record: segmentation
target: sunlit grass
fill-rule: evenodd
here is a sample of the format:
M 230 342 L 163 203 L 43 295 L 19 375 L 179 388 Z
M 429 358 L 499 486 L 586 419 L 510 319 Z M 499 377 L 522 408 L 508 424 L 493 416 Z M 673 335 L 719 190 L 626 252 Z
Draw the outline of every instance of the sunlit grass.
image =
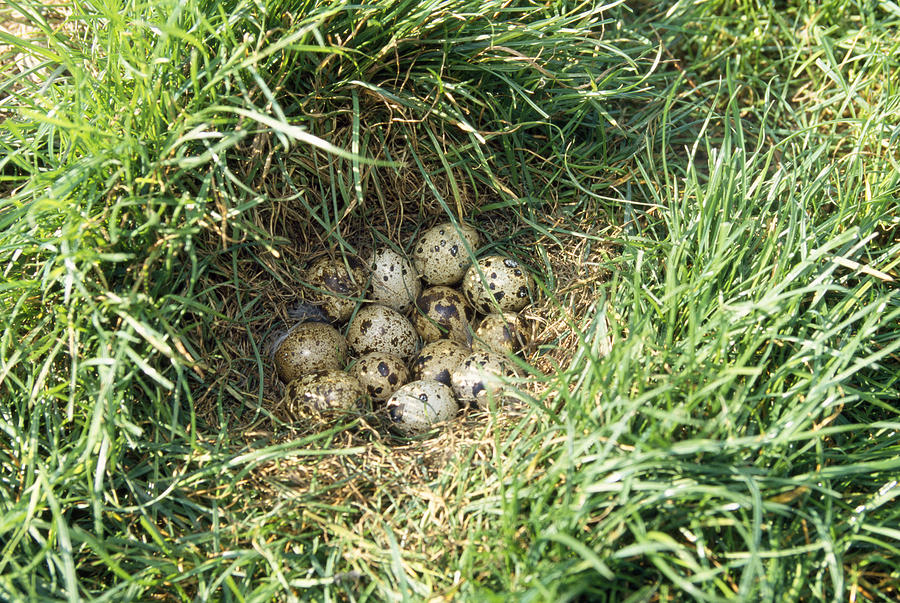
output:
M 0 253 L 3 334 L 0 340 L 0 586 L 3 598 L 145 600 L 154 596 L 226 600 L 447 598 L 548 600 L 884 600 L 898 597 L 900 461 L 900 270 L 897 11 L 892 6 L 834 2 L 781 9 L 767 3 L 633 4 L 384 1 L 358 6 L 335 2 L 208 3 L 9 5 L 0 16 L 30 25 L 0 39 Z M 301 262 L 317 249 L 355 253 L 382 235 L 403 246 L 422 224 L 449 213 L 477 223 L 490 247 L 517 254 L 537 271 L 545 296 L 534 309 L 527 392 L 515 411 L 466 415 L 432 440 L 406 442 L 379 431 L 371 416 L 287 426 L 268 413 L 277 390 L 263 347 L 296 300 Z

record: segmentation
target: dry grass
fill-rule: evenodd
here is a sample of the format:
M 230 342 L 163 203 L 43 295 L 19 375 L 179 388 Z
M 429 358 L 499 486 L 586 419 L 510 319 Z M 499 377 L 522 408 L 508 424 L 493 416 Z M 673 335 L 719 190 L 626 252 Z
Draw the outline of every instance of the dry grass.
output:
M 427 574 L 457 558 L 474 543 L 465 535 L 479 532 L 470 523 L 475 521 L 465 510 L 497 497 L 499 485 L 492 469 L 498 453 L 496 445 L 520 421 L 526 407 L 514 404 L 496 416 L 487 411 L 466 409 L 458 417 L 425 437 L 408 439 L 392 434 L 382 413 L 331 415 L 308 413 L 290 425 L 273 426 L 273 431 L 245 432 L 248 450 L 261 443 L 270 446 L 305 438 L 339 426 L 339 431 L 325 441 L 318 439 L 279 458 L 259 464 L 241 481 L 233 485 L 219 502 L 239 524 L 246 517 L 268 515 L 281 537 L 298 538 L 310 530 L 322 533 L 323 543 L 340 542 L 342 557 L 358 576 L 388 561 L 392 535 L 404 550 L 404 556 L 414 573 Z M 278 525 L 279 508 L 292 519 L 288 525 Z M 251 543 L 238 539 L 234 546 L 246 546 Z M 202 501 L 217 493 L 203 492 Z M 227 521 L 219 530 L 228 534 Z M 454 469 L 464 463 L 469 471 Z
M 28 41 L 46 47 L 46 34 L 33 17 L 24 15 L 8 5 L 0 6 L 0 31 L 19 39 Z M 70 20 L 72 9 L 65 0 L 48 0 L 41 5 L 40 17 L 52 33 L 63 33 L 69 37 L 77 31 L 77 24 Z M 43 62 L 32 54 L 23 52 L 13 46 L 0 42 L 0 69 L 11 65 L 21 74 L 25 74 L 33 82 L 38 82 L 47 71 L 35 71 Z

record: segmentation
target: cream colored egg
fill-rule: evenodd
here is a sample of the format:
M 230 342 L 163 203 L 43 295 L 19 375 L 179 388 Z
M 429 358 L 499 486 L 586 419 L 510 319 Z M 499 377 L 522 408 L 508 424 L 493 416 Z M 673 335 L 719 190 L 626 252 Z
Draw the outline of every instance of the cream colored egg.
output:
M 282 381 L 287 382 L 309 373 L 330 369 L 340 369 L 343 365 L 347 350 L 347 343 L 343 335 L 330 325 L 316 322 L 299 323 L 292 328 L 275 349 L 274 361 L 277 372 Z
M 413 249 L 413 260 L 415 268 L 426 282 L 431 285 L 454 285 L 462 279 L 466 270 L 471 264 L 471 257 L 467 247 L 474 253 L 479 244 L 479 234 L 472 226 L 460 222 L 459 229 L 449 222 L 436 225 L 422 233 Z
M 282 408 L 290 414 L 295 414 L 297 407 L 302 406 L 318 411 L 339 410 L 344 410 L 352 408 L 365 397 L 365 393 L 363 387 L 355 377 L 339 370 L 328 370 L 308 374 L 293 380 L 287 384 L 282 402 Z
M 353 366 L 350 372 L 361 384 L 374 401 L 384 401 L 409 380 L 409 373 L 402 359 L 395 355 L 381 352 L 371 352 L 361 357 Z
M 521 332 L 518 326 L 518 318 L 515 313 L 490 313 L 481 320 L 475 330 L 472 346 L 476 349 L 485 349 L 492 350 L 502 353 L 516 353 L 523 345 Z
M 471 335 L 470 321 L 474 318 L 474 311 L 463 294 L 449 287 L 443 286 L 435 286 L 424 290 L 417 298 L 416 303 L 412 316 L 412 322 L 419 334 L 425 342 L 432 342 L 442 338 L 452 339 L 466 343 Z
M 521 310 L 530 302 L 534 287 L 534 280 L 530 273 L 516 260 L 497 255 L 493 255 L 481 259 L 467 270 L 462 285 L 463 292 L 478 312 L 487 314 L 499 311 L 506 312 Z
M 382 305 L 373 304 L 360 309 L 349 325 L 347 333 L 347 342 L 354 352 L 360 356 L 372 352 L 380 352 L 393 354 L 405 360 L 415 353 L 418 341 L 418 336 L 413 326 L 407 318 L 395 310 Z
M 422 288 L 421 282 L 411 264 L 404 256 L 389 248 L 383 248 L 376 252 L 370 261 L 372 288 L 372 296 L 377 302 L 400 312 L 404 313 L 411 307 Z
M 449 420 L 454 417 L 459 407 L 449 387 L 436 381 L 428 380 L 422 380 L 408 383 L 396 391 L 387 401 L 388 414 L 394 426 L 400 431 L 408 435 L 420 434 L 429 430 L 437 423 Z
M 347 257 L 346 260 L 324 257 L 313 262 L 306 272 L 305 279 L 310 288 L 308 295 L 309 299 L 318 306 L 330 320 L 338 322 L 346 321 L 352 314 L 359 300 L 365 292 L 367 281 L 365 265 L 357 258 Z
M 410 374 L 412 380 L 435 380 L 449 386 L 451 385 L 451 376 L 456 367 L 469 356 L 470 350 L 461 343 L 448 339 L 440 339 L 424 346 L 412 361 L 410 365 Z
M 453 391 L 461 403 L 468 403 L 484 407 L 490 395 L 498 402 L 505 387 L 504 378 L 515 377 L 515 371 L 504 356 L 492 351 L 478 351 L 473 353 L 461 362 L 453 372 L 451 376 L 451 383 Z

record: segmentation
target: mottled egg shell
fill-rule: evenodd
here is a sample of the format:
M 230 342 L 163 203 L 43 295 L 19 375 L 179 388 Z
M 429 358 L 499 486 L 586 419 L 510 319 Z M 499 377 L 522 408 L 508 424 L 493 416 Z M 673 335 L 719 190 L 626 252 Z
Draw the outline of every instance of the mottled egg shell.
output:
M 358 258 L 348 257 L 346 265 L 342 259 L 333 259 L 324 257 L 312 263 L 305 274 L 305 280 L 312 288 L 309 294 L 310 300 L 317 304 L 330 320 L 338 322 L 345 321 L 351 316 L 359 298 L 363 295 L 367 284 L 365 265 Z
M 333 327 L 324 323 L 309 322 L 296 325 L 275 349 L 274 360 L 278 375 L 285 383 L 311 372 L 329 369 L 337 369 L 342 368 L 347 351 L 347 343 L 343 335 Z
M 407 359 L 415 352 L 418 339 L 416 332 L 409 320 L 397 311 L 382 305 L 371 305 L 361 308 L 349 325 L 347 333 L 347 342 L 356 354 L 362 355 L 375 351 L 393 354 L 403 359 Z
M 416 329 L 425 342 L 432 342 L 442 338 L 448 338 L 463 342 L 467 341 L 470 334 L 470 322 L 474 317 L 474 310 L 463 295 L 459 292 L 446 286 L 435 286 L 424 290 L 416 299 L 416 306 L 412 315 L 412 321 Z
M 386 399 L 408 381 L 409 373 L 402 359 L 393 354 L 378 352 L 371 352 L 361 357 L 353 366 L 350 372 L 366 390 L 373 400 L 382 401 Z
M 518 318 L 516 314 L 507 312 L 508 313 L 495 313 L 489 314 L 482 319 L 475 330 L 473 347 L 477 349 L 488 349 L 503 353 L 514 353 L 522 347 L 522 336 L 517 326 Z
M 413 260 L 415 267 L 424 280 L 431 285 L 452 285 L 458 283 L 463 277 L 467 268 L 472 262 L 464 240 L 473 252 L 479 244 L 479 233 L 471 226 L 461 223 L 458 230 L 452 223 L 446 222 L 426 230 L 419 238 L 413 250 Z
M 498 396 L 504 387 L 502 377 L 511 377 L 515 375 L 506 358 L 492 351 L 476 351 L 463 360 L 451 374 L 451 382 L 452 388 L 459 401 L 484 406 L 489 395 Z
M 411 362 L 411 378 L 415 380 L 436 380 L 448 386 L 451 386 L 451 375 L 456 367 L 471 353 L 462 343 L 447 339 L 441 339 L 424 346 Z
M 408 435 L 420 434 L 429 430 L 434 424 L 448 420 L 454 417 L 458 409 L 457 403 L 450 388 L 442 383 L 430 380 L 419 380 L 406 384 L 395 392 L 387 401 L 388 414 L 395 427 L 400 431 Z
M 379 303 L 403 313 L 411 307 L 422 288 L 421 282 L 409 261 L 391 248 L 382 248 L 373 255 L 370 263 L 372 272 L 372 297 Z
M 348 409 L 352 407 L 365 396 L 364 388 L 355 377 L 339 370 L 328 370 L 308 374 L 293 380 L 287 384 L 282 402 L 283 407 L 290 411 L 301 405 L 320 411 Z
M 529 303 L 534 285 L 534 280 L 528 271 L 515 260 L 497 255 L 493 255 L 481 259 L 468 269 L 463 280 L 463 291 L 476 310 L 484 314 L 500 311 L 507 312 L 520 310 Z

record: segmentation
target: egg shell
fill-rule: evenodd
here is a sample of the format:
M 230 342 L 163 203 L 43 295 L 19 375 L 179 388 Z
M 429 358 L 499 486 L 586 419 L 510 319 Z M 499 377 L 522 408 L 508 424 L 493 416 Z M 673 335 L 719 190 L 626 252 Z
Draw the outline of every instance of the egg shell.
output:
M 424 341 L 429 343 L 442 338 L 452 339 L 466 343 L 471 335 L 470 321 L 474 318 L 475 312 L 462 293 L 447 286 L 434 286 L 424 290 L 416 299 L 416 306 L 412 315 L 412 321 L 417 331 Z
M 412 361 L 410 367 L 411 380 L 436 380 L 448 386 L 451 386 L 451 375 L 457 366 L 469 356 L 470 350 L 459 342 L 447 339 L 441 339 L 424 346 Z
M 460 402 L 485 406 L 489 394 L 499 402 L 503 401 L 498 398 L 504 388 L 503 377 L 515 377 L 515 372 L 505 357 L 495 352 L 489 351 L 476 351 L 463 360 L 451 374 L 451 383 L 453 391 Z
M 449 420 L 454 417 L 459 408 L 450 388 L 444 384 L 431 380 L 419 380 L 406 384 L 395 392 L 387 401 L 388 414 L 394 426 L 400 431 L 408 435 L 420 434 L 429 430 L 437 423 Z
M 367 283 L 367 273 L 364 262 L 354 257 L 346 257 L 346 263 L 341 259 L 323 257 L 313 262 L 306 271 L 305 280 L 312 289 L 308 294 L 310 301 L 314 302 L 330 320 L 337 322 L 346 321 L 352 314 L 359 300 L 364 294 Z
M 432 227 L 421 234 L 413 249 L 413 262 L 416 269 L 423 279 L 430 285 L 453 285 L 459 283 L 471 263 L 471 257 L 466 248 L 466 244 L 474 252 L 478 246 L 480 238 L 476 229 L 466 223 L 460 223 L 459 230 L 450 221 Z
M 463 292 L 478 312 L 487 314 L 499 311 L 511 312 L 522 310 L 530 301 L 534 287 L 534 280 L 530 273 L 516 260 L 497 255 L 492 255 L 481 259 L 467 270 L 462 285 Z
M 371 268 L 372 298 L 381 304 L 403 313 L 409 310 L 422 289 L 422 284 L 410 262 L 402 255 L 390 248 L 383 248 L 374 253 L 369 262 Z
M 354 352 L 361 356 L 375 351 L 393 354 L 405 360 L 415 353 L 418 341 L 418 336 L 413 326 L 407 318 L 395 310 L 382 305 L 375 304 L 361 308 L 351 322 L 347 332 L 347 342 Z
M 290 411 L 300 405 L 319 411 L 338 410 L 345 410 L 351 408 L 364 398 L 365 394 L 364 388 L 355 377 L 339 370 L 328 370 L 308 374 L 293 380 L 287 384 L 282 402 L 283 407 Z
M 522 336 L 518 326 L 518 317 L 515 313 L 494 313 L 486 315 L 479 323 L 475 330 L 473 341 L 473 348 L 491 350 L 502 353 L 515 353 L 523 346 Z
M 330 325 L 316 322 L 299 323 L 292 328 L 275 350 L 274 361 L 277 372 L 282 381 L 287 382 L 312 372 L 330 369 L 339 369 L 343 366 L 347 351 L 347 343 L 343 335 Z
M 409 380 L 409 373 L 402 359 L 395 355 L 381 352 L 371 352 L 361 357 L 353 366 L 350 372 L 366 390 L 373 400 L 382 401 L 386 399 Z

